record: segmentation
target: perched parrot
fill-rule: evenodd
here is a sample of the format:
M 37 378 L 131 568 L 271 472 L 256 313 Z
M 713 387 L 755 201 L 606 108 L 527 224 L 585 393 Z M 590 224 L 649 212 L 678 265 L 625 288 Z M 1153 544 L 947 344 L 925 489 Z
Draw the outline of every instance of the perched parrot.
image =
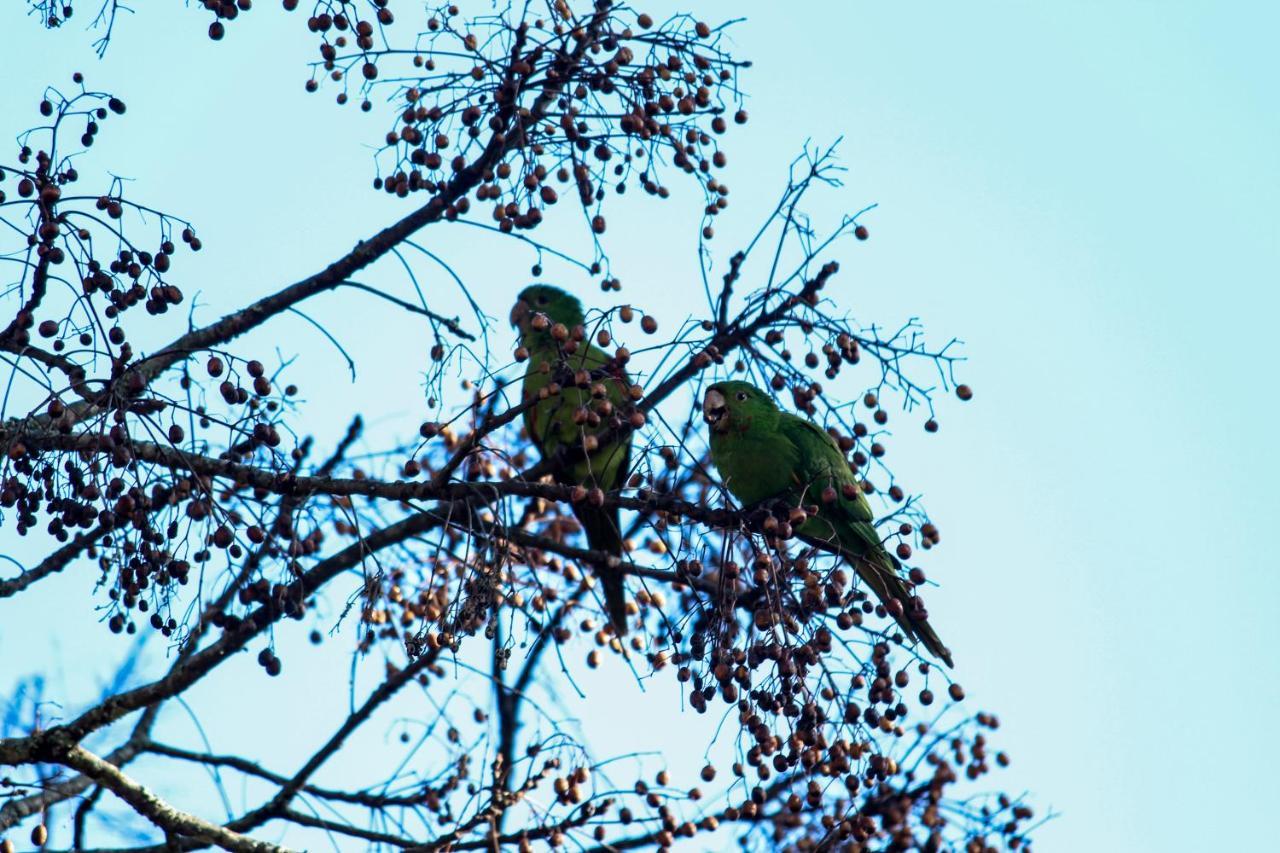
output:
M 927 620 L 908 585 L 898 576 L 899 562 L 885 550 L 874 525 L 872 511 L 838 445 L 826 431 L 806 419 L 780 410 L 770 395 L 743 381 L 726 381 L 711 385 L 704 394 L 703 417 L 710 430 L 711 459 L 728 489 L 746 507 L 775 497 L 795 506 L 816 505 L 819 509 L 794 531 L 804 542 L 842 555 L 878 597 L 910 638 L 921 640 L 930 653 L 952 666 L 951 655 Z
M 559 394 L 550 395 L 524 412 L 524 422 L 530 437 L 544 459 L 553 457 L 563 446 L 576 447 L 591 444 L 610 431 L 610 416 L 629 400 L 629 379 L 619 367 L 607 377 L 593 378 L 587 387 L 577 387 L 574 373 L 594 370 L 612 362 L 609 356 L 584 338 L 572 354 L 564 352 L 566 342 L 558 339 L 585 322 L 580 300 L 560 289 L 549 285 L 530 285 L 520 293 L 510 315 L 511 324 L 519 328 L 521 345 L 528 351 L 528 370 L 523 381 L 523 399 L 534 399 L 554 381 L 562 388 Z M 561 484 L 597 487 L 606 492 L 621 487 L 629 469 L 630 438 L 599 443 L 586 457 L 554 475 Z M 618 507 L 598 507 L 585 500 L 570 504 L 584 530 L 591 549 L 621 558 L 623 546 Z M 627 632 L 624 577 L 603 568 L 597 568 L 610 621 L 619 637 Z

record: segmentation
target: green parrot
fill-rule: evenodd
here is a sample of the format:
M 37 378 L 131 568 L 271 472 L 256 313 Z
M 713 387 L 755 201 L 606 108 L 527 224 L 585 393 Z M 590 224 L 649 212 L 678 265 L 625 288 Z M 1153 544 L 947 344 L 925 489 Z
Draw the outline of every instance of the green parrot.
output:
M 629 472 L 630 438 L 601 443 L 598 438 L 611 430 L 611 421 L 629 400 L 630 383 L 623 369 L 615 366 L 609 376 L 592 379 L 586 387 L 576 385 L 574 373 L 596 370 L 613 362 L 610 356 L 584 338 L 573 352 L 572 330 L 585 322 L 580 300 L 560 289 L 549 285 L 530 285 L 520 293 L 510 315 L 511 324 L 519 329 L 521 345 L 528 351 L 528 370 L 523 381 L 523 397 L 527 400 L 544 395 L 544 399 L 524 412 L 524 422 L 530 437 L 544 459 L 553 457 L 562 447 L 588 445 L 589 454 L 566 469 L 554 473 L 558 483 L 596 487 L 606 492 L 620 488 Z M 571 503 L 572 510 L 585 532 L 590 548 L 621 558 L 623 547 L 618 507 L 598 507 L 585 500 Z M 602 585 L 607 612 L 616 633 L 621 637 L 627 629 L 624 575 L 599 567 L 596 574 Z M 553 381 L 562 389 L 558 394 L 546 395 L 546 390 Z
M 794 531 L 803 542 L 840 554 L 869 586 L 911 639 L 921 640 L 930 653 L 952 666 L 952 657 L 930 624 L 908 585 L 899 576 L 900 563 L 885 550 L 874 525 L 872 511 L 837 443 L 826 431 L 806 419 L 780 410 L 770 395 L 743 381 L 727 381 L 710 385 L 705 394 L 702 413 L 710 432 L 711 459 L 729 491 L 746 506 L 777 497 L 794 506 L 816 505 L 819 509 Z

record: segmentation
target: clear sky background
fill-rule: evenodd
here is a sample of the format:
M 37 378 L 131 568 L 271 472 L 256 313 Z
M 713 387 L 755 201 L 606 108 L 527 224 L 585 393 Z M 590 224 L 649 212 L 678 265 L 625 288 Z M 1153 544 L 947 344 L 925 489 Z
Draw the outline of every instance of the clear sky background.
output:
M 732 36 L 736 52 L 756 65 L 743 77 L 752 123 L 727 139 L 733 204 L 715 240 L 726 252 L 757 225 L 802 146 L 840 138 L 846 185 L 815 200 L 817 219 L 874 204 L 869 242 L 844 245 L 838 298 L 862 320 L 893 324 L 917 315 L 936 338 L 962 337 L 975 401 L 941 408 L 942 432 L 927 439 L 916 423 L 892 444 L 898 475 L 925 494 L 946 541 L 925 565 L 942 584 L 929 604 L 973 703 L 999 712 L 1014 765 L 1003 783 L 1062 815 L 1039 831 L 1038 849 L 1156 851 L 1250 848 L 1271 834 L 1280 696 L 1280 566 L 1273 549 L 1280 463 L 1273 440 L 1280 267 L 1279 5 L 1262 2 L 880 3 L 848 2 L 704 4 L 700 15 L 745 14 Z M 214 45 L 196 9 L 150 7 L 123 21 L 104 62 L 93 59 L 82 16 L 62 32 L 43 33 L 16 2 L 0 8 L 0 117 L 6 137 L 33 123 L 42 86 L 78 70 L 129 101 L 127 117 L 109 121 L 91 157 L 136 181 L 137 197 L 198 222 L 206 252 L 175 265 L 204 320 L 317 269 L 408 208 L 370 191 L 371 151 L 386 123 L 302 92 L 313 45 L 299 21 L 264 1 Z M 420 369 L 428 345 L 412 323 L 326 297 L 309 310 L 362 359 L 353 384 L 339 355 L 302 322 L 278 324 L 256 342 L 318 354 L 299 368 L 309 430 L 332 440 L 359 405 L 386 429 L 406 429 L 421 419 Z M 671 324 L 703 308 L 695 255 L 697 220 L 675 200 L 664 209 L 637 196 L 612 210 L 608 246 L 628 297 Z M 651 748 L 696 768 L 710 730 L 706 721 L 677 715 L 669 683 L 640 687 L 616 664 L 583 702 L 568 701 L 601 754 Z M 92 618 L 88 570 L 51 580 L 22 608 L 0 607 L 0 695 L 32 668 L 54 672 L 52 691 L 73 704 L 102 676 L 102 629 L 67 626 L 43 659 L 10 654 L 61 606 Z M 265 722 L 234 696 L 205 729 L 219 750 L 243 744 L 245 722 L 254 719 L 263 754 L 289 766 L 288 726 L 329 706 L 294 679 L 245 681 L 278 712 Z M 448 249 L 490 314 L 502 318 L 531 258 L 494 254 L 468 231 L 430 228 L 427 243 Z M 345 707 L 345 640 L 291 656 L 285 639 L 285 667 L 339 682 Z M 247 661 L 212 680 L 207 698 L 255 668 Z M 0 552 L 22 553 L 6 526 Z M 457 299 L 439 279 L 440 308 Z

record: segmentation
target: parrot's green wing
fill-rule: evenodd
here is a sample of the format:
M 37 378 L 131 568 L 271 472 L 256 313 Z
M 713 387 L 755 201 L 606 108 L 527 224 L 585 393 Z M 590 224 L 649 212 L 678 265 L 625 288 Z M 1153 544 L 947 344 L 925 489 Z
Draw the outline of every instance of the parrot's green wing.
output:
M 561 391 L 525 411 L 525 424 L 531 438 L 546 459 L 566 448 L 580 446 L 587 435 L 601 437 L 610 432 L 609 417 L 598 412 L 600 400 L 593 397 L 590 388 L 578 388 L 569 381 L 560 381 Z M 627 472 L 630 447 L 629 440 L 602 442 L 597 449 L 566 472 L 567 481 L 583 485 L 595 485 L 606 491 L 619 487 Z M 533 396 L 556 379 L 557 352 L 552 350 L 531 352 L 530 369 L 524 385 L 525 396 Z M 565 359 L 565 374 L 583 370 L 596 370 L 611 361 L 603 351 L 593 346 L 587 346 Z M 599 380 L 605 391 L 605 399 L 615 412 L 620 410 L 628 399 L 627 376 L 620 374 Z M 544 363 L 552 366 L 550 372 L 543 372 L 539 367 Z M 590 422 L 578 423 L 579 418 L 593 416 Z
M 873 513 L 854 475 L 834 439 L 817 425 L 803 418 L 783 412 L 778 421 L 779 432 L 794 448 L 798 463 L 793 473 L 795 501 L 803 505 L 818 505 L 818 514 L 801 525 L 796 532 L 804 541 L 844 557 L 886 606 L 909 637 L 921 639 L 930 652 L 951 665 L 951 655 L 924 616 L 914 605 L 914 594 L 898 574 L 899 562 L 885 550 L 874 524 Z
M 552 454 L 564 446 L 579 443 L 584 433 L 573 421 L 574 411 L 589 401 L 590 393 L 563 381 L 567 377 L 555 375 L 560 355 L 552 345 L 531 350 L 529 362 L 530 368 L 523 387 L 526 394 L 534 394 L 557 379 L 564 388 L 561 394 L 548 398 L 525 412 L 524 417 L 530 436 L 544 455 Z M 592 370 L 604 364 L 606 360 L 602 351 L 592 347 L 584 347 L 576 354 L 566 357 L 564 367 L 568 373 L 581 369 Z M 550 368 L 544 371 L 543 364 Z
M 837 492 L 835 504 L 841 517 L 859 523 L 871 523 L 874 517 L 870 506 L 858 485 L 857 481 L 833 437 L 813 422 L 800 417 L 784 413 L 779 420 L 780 431 L 798 450 L 799 465 L 797 471 L 800 487 L 807 490 L 805 503 L 821 503 L 821 493 L 826 486 L 833 486 Z

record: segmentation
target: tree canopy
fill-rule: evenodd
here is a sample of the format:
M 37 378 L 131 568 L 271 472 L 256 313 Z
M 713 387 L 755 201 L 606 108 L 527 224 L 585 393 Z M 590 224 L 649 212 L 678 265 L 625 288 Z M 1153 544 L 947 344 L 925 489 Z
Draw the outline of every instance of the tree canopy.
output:
M 610 0 L 456 4 L 426 10 L 385 0 L 283 2 L 319 50 L 305 88 L 391 121 L 374 157 L 373 191 L 403 199 L 399 218 L 367 226 L 349 251 L 283 240 L 313 271 L 295 281 L 255 282 L 235 311 L 204 318 L 183 283 L 204 245 L 199 225 L 146 203 L 146 181 L 80 171 L 81 156 L 104 133 L 147 136 L 127 122 L 127 94 L 98 91 L 82 73 L 48 87 L 13 153 L 0 163 L 0 222 L 7 305 L 0 349 L 9 368 L 0 469 L 0 524 L 16 568 L 0 576 L 0 619 L 43 585 L 73 580 L 99 622 L 77 630 L 111 663 L 101 687 L 75 683 L 66 693 L 38 673 L 14 674 L 0 747 L 0 832 L 10 847 L 157 849 L 630 849 L 740 844 L 751 850 L 1026 850 L 1036 817 L 1022 797 L 990 790 L 985 777 L 1009 762 L 994 743 L 998 719 L 970 709 L 954 673 L 905 636 L 893 617 L 921 613 L 931 585 L 920 556 L 943 542 L 938 526 L 886 461 L 891 420 L 936 433 L 939 408 L 974 395 L 961 376 L 961 345 L 930 340 L 915 319 L 888 328 L 857 316 L 839 282 L 844 250 L 869 237 L 868 209 L 825 224 L 806 216 L 806 202 L 841 176 L 834 149 L 806 149 L 790 164 L 790 179 L 770 198 L 758 190 L 731 194 L 722 174 L 734 135 L 749 133 L 747 60 L 733 55 L 727 27 L 690 14 L 653 16 Z M 738 504 L 711 466 L 700 401 L 711 383 L 740 377 L 768 390 L 787 408 L 826 429 L 874 509 L 877 534 L 899 563 L 910 600 L 882 603 L 838 556 L 794 535 L 825 499 Z M 340 421 L 320 422 L 308 410 L 300 365 L 335 346 L 354 371 L 369 340 L 336 339 L 318 322 L 316 340 L 262 344 L 324 294 L 342 293 L 350 311 L 411 317 L 419 331 L 400 351 L 422 367 L 420 387 L 403 389 L 420 417 L 416 435 L 381 426 L 387 411 L 348 411 Z M 723 719 L 698 779 L 600 751 L 576 732 L 560 698 L 602 689 L 604 671 L 658 685 L 645 694 L 654 721 L 710 714 Z M 702 209 L 686 318 L 672 329 L 644 310 L 644 271 L 610 261 L 610 242 L 639 240 L 632 218 L 616 228 L 612 209 L 693 204 Z M 502 322 L 522 285 L 569 270 L 600 295 L 581 323 L 555 330 L 558 356 L 536 364 Z M 285 649 L 299 638 L 347 649 L 344 669 L 320 673 L 337 690 L 351 685 L 350 712 L 335 725 L 273 719 L 261 684 L 276 679 L 319 692 L 316 672 L 295 673 Z M 268 766 L 249 748 L 183 733 L 166 720 L 227 712 L 206 686 L 232 691 L 274 737 L 297 748 L 295 767 Z M 524 427 L 526 371 L 548 370 L 544 391 L 593 400 L 579 409 L 601 433 L 540 456 Z M 591 454 L 597 440 L 630 441 L 631 454 L 615 489 L 572 484 L 555 475 Z M 249 2 L 205 1 L 191 9 L 231 61 L 234 31 L 266 12 Z M 460 274 L 449 261 L 445 229 L 469 226 L 492 246 L 485 280 Z M 575 505 L 618 508 L 625 553 L 592 550 L 573 511 Z M 626 578 L 628 633 L 610 627 L 597 579 L 607 571 Z M 760 223 L 743 246 L 720 247 L 715 223 L 730 210 Z M 100 52 L 132 18 L 116 0 L 96 10 Z M 78 4 L 32 2 L 49 28 L 82 14 Z M 597 346 L 607 360 L 592 369 L 569 369 L 578 347 Z M 626 378 L 616 399 L 594 389 L 607 377 Z M 375 272 L 391 269 L 410 286 L 393 292 Z M 258 672 L 217 680 L 248 656 Z M 141 649 L 157 650 L 163 666 L 141 666 Z M 56 613 L 46 620 L 50 637 L 69 629 Z

